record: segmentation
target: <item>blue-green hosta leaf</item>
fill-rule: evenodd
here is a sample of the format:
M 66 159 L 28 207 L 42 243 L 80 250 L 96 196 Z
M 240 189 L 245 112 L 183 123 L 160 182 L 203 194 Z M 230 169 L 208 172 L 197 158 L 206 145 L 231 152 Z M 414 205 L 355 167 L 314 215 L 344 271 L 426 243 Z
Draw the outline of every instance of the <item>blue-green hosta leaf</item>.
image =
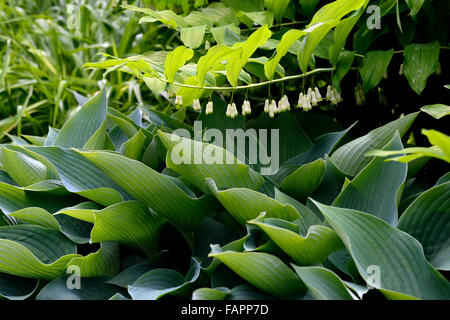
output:
M 96 96 L 92 98 L 73 116 L 64 124 L 53 143 L 53 145 L 61 147 L 67 147 L 82 148 L 91 137 L 101 126 L 106 119 L 107 105 L 106 89 L 104 87 Z
M 288 204 L 283 204 L 261 193 L 245 188 L 233 188 L 221 191 L 218 190 L 213 180 L 208 179 L 208 186 L 210 190 L 224 207 L 236 221 L 243 225 L 245 225 L 249 220 L 257 218 L 261 212 L 266 212 L 267 217 L 279 218 L 292 221 L 300 218 L 300 215 L 292 205 Z
M 14 276 L 4 273 L 0 273 L 0 299 L 5 298 L 11 300 L 23 300 L 27 298 L 33 294 L 37 289 L 39 284 L 39 280 L 35 279 L 31 279 Z
M 27 223 L 53 229 L 59 230 L 60 228 L 58 222 L 52 214 L 45 210 L 41 208 L 37 207 L 28 207 L 19 210 L 10 214 L 10 216 L 23 221 Z
M 331 253 L 344 247 L 341 240 L 335 232 L 328 227 L 317 225 L 312 226 L 308 229 L 308 233 L 303 237 L 300 233 L 299 226 L 295 223 L 285 221 L 280 219 L 264 218 L 264 214 L 255 219 L 247 223 L 258 226 L 262 230 L 289 256 L 299 265 L 309 265 L 323 262 Z
M 179 68 L 181 68 L 186 62 L 192 58 L 194 53 L 192 49 L 189 49 L 183 46 L 179 46 L 174 50 L 168 53 L 164 65 L 164 69 L 166 78 L 170 82 L 174 82 L 175 75 Z
M 29 225 L 20 225 L 14 226 L 0 227 L 0 272 L 4 272 L 13 275 L 30 278 L 47 279 L 53 279 L 62 275 L 68 262 L 73 258 L 78 257 L 76 253 L 76 245 L 57 230 Z
M 67 283 L 71 283 L 71 279 L 67 277 L 62 277 L 52 281 L 43 288 L 36 297 L 36 300 L 106 300 L 118 293 L 122 293 L 125 294 L 125 290 L 117 286 L 106 283 L 111 278 L 107 277 L 83 278 L 80 281 L 80 289 L 70 289 Z
M 365 93 L 376 87 L 383 77 L 392 58 L 394 50 L 392 49 L 386 51 L 373 51 L 366 53 L 362 61 L 362 65 L 359 69 L 363 83 Z
M 95 242 L 116 241 L 125 245 L 140 249 L 144 252 L 149 255 L 156 249 L 158 244 L 159 230 L 165 220 L 149 211 L 148 207 L 142 203 L 137 201 L 127 201 L 110 206 L 102 210 L 94 211 L 94 226 L 91 233 L 91 240 L 94 244 Z
M 293 265 L 294 270 L 299 276 L 316 299 L 321 300 L 356 300 L 346 285 L 336 274 L 329 270 L 322 267 L 300 267 Z
M 430 115 L 436 119 L 439 119 L 445 116 L 450 115 L 450 106 L 442 104 L 434 104 L 432 105 L 428 105 L 421 108 L 420 110 Z
M 450 299 L 450 283 L 435 269 L 429 263 L 425 258 L 422 247 L 418 241 L 409 235 L 389 225 L 377 217 L 355 210 L 332 207 L 323 205 L 317 202 L 313 201 L 342 240 L 350 253 L 362 278 L 371 285 L 379 290 L 390 299 L 408 299 L 412 298 L 429 299 Z
M 192 198 L 187 194 L 168 178 L 140 162 L 116 154 L 105 152 L 80 152 L 80 155 L 84 157 L 104 173 L 128 193 L 136 199 L 141 201 L 179 228 L 186 229 L 191 229 L 197 225 L 214 207 L 214 203 L 210 197 L 206 196 L 199 198 Z
M 84 278 L 93 277 L 103 276 L 108 275 L 112 276 L 116 275 L 119 271 L 120 265 L 119 248 L 116 242 L 105 242 L 101 244 L 101 248 L 96 252 L 95 252 L 83 257 L 75 257 L 68 263 L 67 267 L 73 266 L 77 266 L 80 270 L 80 276 Z
M 277 297 L 288 297 L 306 291 L 305 285 L 303 283 L 288 266 L 286 266 L 278 257 L 266 253 L 248 252 L 243 253 L 230 251 L 221 251 L 220 247 L 216 246 L 212 246 L 212 251 L 209 256 L 215 257 L 249 283 L 261 290 Z
M 262 185 L 264 181 L 261 175 L 254 171 L 234 157 L 232 153 L 225 149 L 214 145 L 201 142 L 166 133 L 159 131 L 158 133 L 163 143 L 168 150 L 166 161 L 167 167 L 173 170 L 188 180 L 205 193 L 207 190 L 205 183 L 205 178 L 212 178 L 215 182 L 218 188 L 228 188 L 239 187 L 257 190 Z
M 426 44 L 411 44 L 405 47 L 404 54 L 405 61 L 404 62 L 404 73 L 411 87 L 419 96 L 426 86 L 428 77 L 432 74 L 435 73 L 438 67 L 440 48 L 438 41 Z
M 344 145 L 338 149 L 331 155 L 331 159 L 340 170 L 349 175 L 355 176 L 370 162 L 372 158 L 366 156 L 367 151 L 375 149 L 379 149 L 386 145 L 392 138 L 397 130 L 402 137 L 405 134 L 419 113 L 413 113 L 406 116 L 402 117 L 383 126 L 373 130 L 366 135 L 356 139 Z
M 236 286 L 230 290 L 226 287 L 206 288 L 201 288 L 194 291 L 192 295 L 192 300 L 257 300 L 271 300 L 275 298 L 263 292 L 251 285 L 247 283 Z
M 29 150 L 44 157 L 52 163 L 57 169 L 63 183 L 67 190 L 81 195 L 89 199 L 104 205 L 109 205 L 127 200 L 132 198 L 124 190 L 102 171 L 74 150 L 65 149 L 54 147 L 29 147 Z
M 376 157 L 349 183 L 345 187 L 333 203 L 333 206 L 338 207 L 353 209 L 371 214 L 383 220 L 392 226 L 396 226 L 398 218 L 397 205 L 398 201 L 397 197 L 400 190 L 406 179 L 408 166 L 407 164 L 395 162 L 385 162 L 383 158 Z M 389 141 L 383 149 L 386 150 L 403 150 L 403 145 L 397 132 L 394 137 Z
M 284 178 L 280 186 L 281 190 L 292 196 L 303 203 L 309 195 L 318 187 L 322 180 L 324 176 L 325 170 L 325 162 L 321 159 L 319 159 L 309 164 L 305 164 L 301 166 L 291 174 Z
M 200 274 L 200 264 L 195 259 L 191 259 L 191 267 L 186 276 L 184 277 L 176 271 L 171 269 L 153 269 L 144 274 L 131 284 L 128 288 L 129 293 L 134 300 L 157 300 L 162 297 L 169 294 L 172 295 L 183 295 L 188 286 L 196 281 Z
M 126 269 L 120 273 L 110 280 L 109 279 L 108 283 L 116 285 L 120 287 L 126 288 L 144 274 L 154 268 L 154 266 L 147 262 L 142 262 L 144 263 L 139 263 L 132 266 Z
M 25 187 L 39 182 L 45 180 L 46 176 L 46 169 L 45 165 L 34 159 L 26 155 L 13 150 L 10 150 L 6 148 L 2 148 L 2 152 L 0 154 L 0 159 L 4 170 L 8 173 L 11 178 L 21 186 Z
M 120 151 L 121 154 L 131 159 L 140 160 L 144 151 L 144 144 L 146 140 L 146 137 L 144 133 L 140 130 L 137 134 L 124 143 L 122 145 Z
M 398 228 L 408 233 L 421 242 L 426 257 L 435 268 L 442 270 L 450 270 L 450 181 L 436 186 L 422 193 L 419 197 L 415 199 L 402 215 L 398 224 Z
M 227 288 L 223 287 L 220 287 L 216 288 L 201 288 L 194 291 L 192 295 L 192 300 L 206 300 L 210 301 L 217 300 L 225 300 L 228 295 L 230 294 L 231 290 Z

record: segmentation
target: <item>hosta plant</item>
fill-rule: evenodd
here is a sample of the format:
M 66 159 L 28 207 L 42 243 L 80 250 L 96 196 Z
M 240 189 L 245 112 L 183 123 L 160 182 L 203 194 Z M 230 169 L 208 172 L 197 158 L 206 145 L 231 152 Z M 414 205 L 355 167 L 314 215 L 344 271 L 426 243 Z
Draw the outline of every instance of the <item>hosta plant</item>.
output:
M 447 173 L 429 189 L 418 192 L 412 188 L 413 176 L 424 162 L 413 161 L 408 164 L 365 155 L 371 150 L 404 150 L 402 140 L 418 114 L 413 113 L 386 124 L 355 139 L 350 139 L 352 127 L 336 131 L 330 124 L 321 126 L 321 133 L 300 126 L 305 115 L 317 123 L 331 123 L 326 117 L 302 112 L 284 114 L 271 120 L 263 110 L 251 125 L 255 129 L 279 128 L 279 169 L 262 173 L 260 162 L 251 165 L 238 146 L 234 152 L 197 137 L 180 137 L 178 132 L 194 132 L 195 127 L 185 123 L 179 113 L 169 115 L 142 105 L 127 115 L 108 107 L 108 87 L 104 87 L 94 98 L 84 101 L 83 107 L 58 130 L 52 128 L 46 137 L 29 139 L 16 138 L 0 148 L 0 296 L 9 299 L 343 299 L 363 299 L 367 293 L 379 292 L 388 299 L 450 299 L 450 285 L 442 273 L 450 268 L 449 242 L 450 184 Z M 227 103 L 215 94 L 213 113 L 206 116 L 203 111 L 197 116 L 211 127 L 215 123 L 228 121 L 224 112 Z M 200 162 L 178 161 L 188 154 L 203 156 Z M 218 153 L 234 161 L 224 164 L 216 161 Z

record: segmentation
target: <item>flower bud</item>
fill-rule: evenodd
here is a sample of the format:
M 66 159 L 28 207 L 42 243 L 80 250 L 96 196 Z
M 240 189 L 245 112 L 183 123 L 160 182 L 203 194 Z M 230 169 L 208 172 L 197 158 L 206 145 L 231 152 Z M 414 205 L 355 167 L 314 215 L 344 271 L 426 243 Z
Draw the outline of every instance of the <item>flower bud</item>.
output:
M 213 113 L 213 102 L 211 101 L 209 101 L 206 106 L 205 114 L 208 115 Z

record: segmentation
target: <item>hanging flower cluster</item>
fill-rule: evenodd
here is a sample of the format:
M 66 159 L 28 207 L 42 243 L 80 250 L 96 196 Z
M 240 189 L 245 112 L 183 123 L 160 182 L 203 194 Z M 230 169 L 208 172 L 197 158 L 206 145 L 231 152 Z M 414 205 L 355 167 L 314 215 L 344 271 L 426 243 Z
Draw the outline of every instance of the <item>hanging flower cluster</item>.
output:
M 366 100 L 364 93 L 364 90 L 362 85 L 360 84 L 358 84 L 355 88 L 354 92 L 356 104 L 357 105 L 359 106 L 365 104 Z
M 198 99 L 194 99 L 193 102 L 193 110 L 196 111 L 201 111 L 201 107 L 200 100 Z
M 250 102 L 247 100 L 245 100 L 242 106 L 242 115 L 245 116 L 251 114 L 251 109 Z
M 237 108 L 235 103 L 234 102 L 230 104 L 228 104 L 226 114 L 227 117 L 235 118 L 238 114 Z
M 183 96 L 177 95 L 175 99 L 175 105 L 181 105 L 183 104 L 182 97 Z
M 337 91 L 337 89 L 330 85 L 328 85 L 327 90 L 326 99 L 332 103 L 334 105 L 336 105 L 343 101 L 342 100 L 341 94 Z

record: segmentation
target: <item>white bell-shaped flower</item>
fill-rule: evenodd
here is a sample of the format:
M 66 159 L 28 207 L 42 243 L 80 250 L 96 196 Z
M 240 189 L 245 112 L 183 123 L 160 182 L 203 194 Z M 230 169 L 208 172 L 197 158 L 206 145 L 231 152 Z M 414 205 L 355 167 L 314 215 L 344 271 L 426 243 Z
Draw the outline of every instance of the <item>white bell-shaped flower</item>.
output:
M 318 104 L 318 100 L 317 100 L 315 92 L 313 92 L 315 91 L 311 92 L 311 102 L 312 106 L 317 106 Z
M 200 101 L 199 99 L 194 99 L 193 102 L 193 107 L 194 111 L 199 111 L 201 110 L 201 106 Z
M 276 101 L 274 100 L 272 100 L 269 106 L 269 115 L 272 119 L 274 117 L 275 113 L 277 113 L 278 110 Z
M 331 101 L 332 95 L 332 89 L 331 85 L 328 85 L 327 88 L 326 99 L 329 101 Z
M 175 99 L 175 104 L 177 105 L 181 105 L 183 104 L 182 97 L 183 96 L 177 95 Z
M 245 100 L 242 106 L 242 115 L 244 115 L 244 116 L 248 114 L 251 114 L 251 109 L 250 102 L 247 100 Z
M 208 115 L 213 113 L 213 102 L 211 101 L 209 101 L 206 106 L 205 114 Z
M 322 101 L 322 97 L 320 91 L 318 87 L 315 87 L 314 91 L 316 96 L 317 101 L 320 102 Z
M 264 111 L 265 113 L 269 113 L 270 105 L 270 103 L 268 99 L 266 99 L 265 102 L 264 107 Z

